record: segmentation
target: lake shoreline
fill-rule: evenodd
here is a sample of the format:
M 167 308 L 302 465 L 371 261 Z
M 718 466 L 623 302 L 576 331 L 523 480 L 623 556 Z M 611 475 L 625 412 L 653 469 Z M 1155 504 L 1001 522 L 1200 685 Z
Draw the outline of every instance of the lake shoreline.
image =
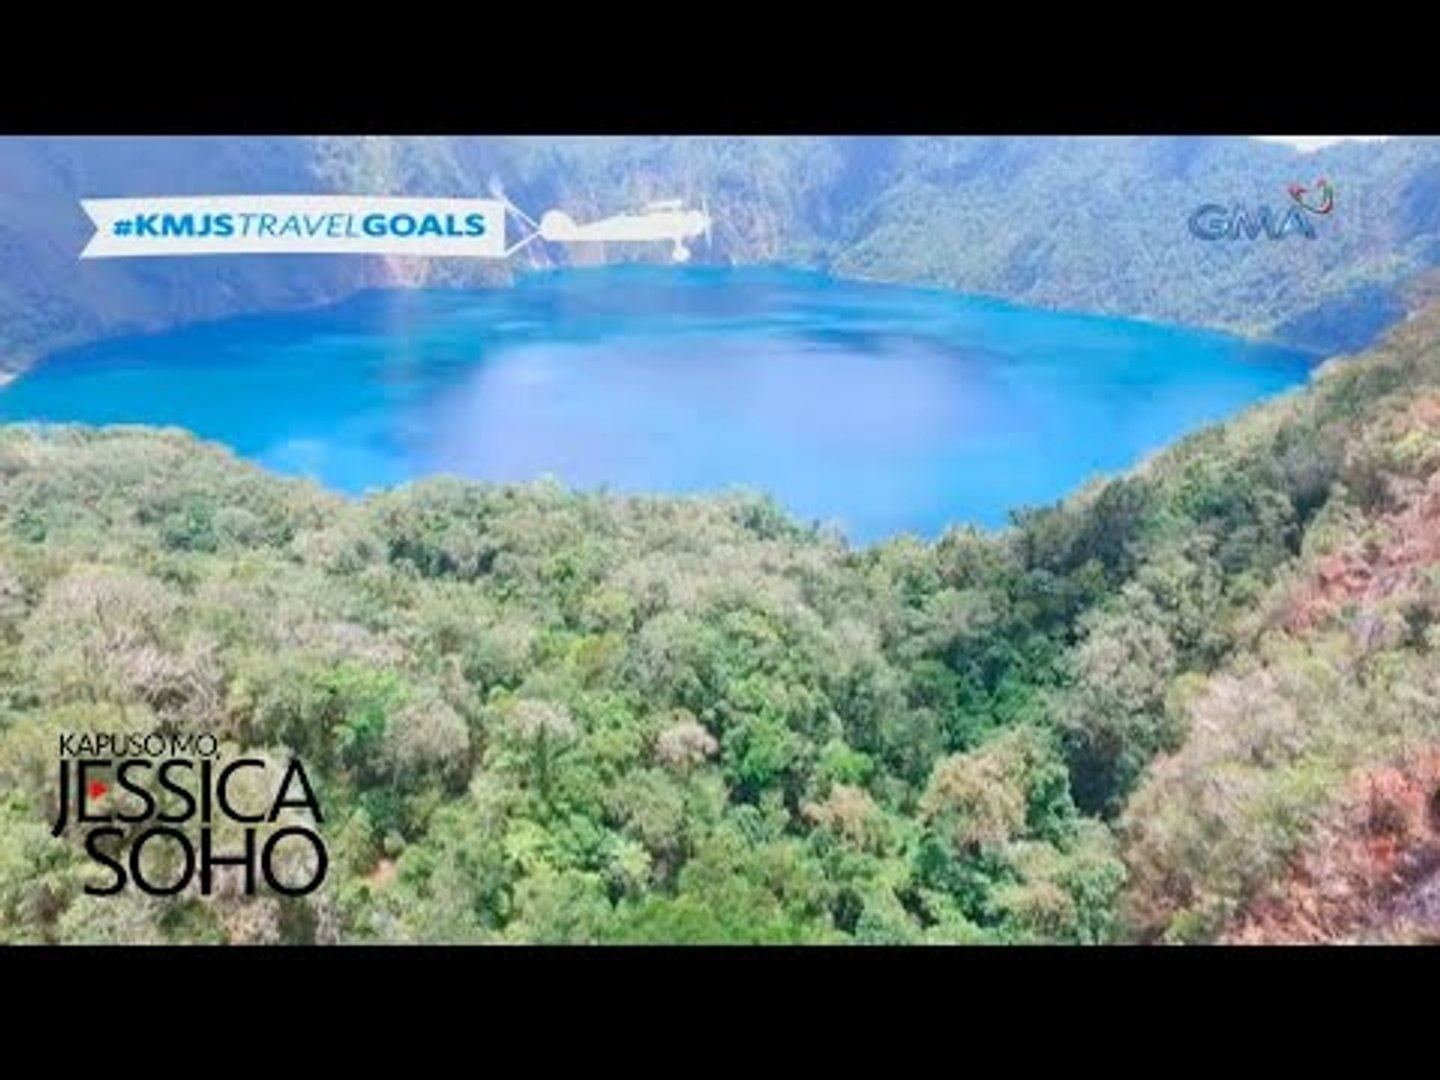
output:
M 857 544 L 905 532 L 934 537 L 956 521 L 997 528 L 1013 507 L 1049 504 L 1093 475 L 1121 471 L 1172 440 L 1309 378 L 1310 356 L 1231 335 L 1113 316 L 1083 316 L 952 292 L 838 280 L 828 275 L 772 267 L 739 271 L 624 268 L 539 275 L 504 290 L 371 290 L 323 310 L 254 316 L 100 343 L 54 357 L 0 398 L 0 418 L 185 428 L 280 473 L 312 477 L 333 490 L 355 492 L 445 473 L 494 482 L 523 482 L 549 472 L 572 489 L 686 495 L 744 487 L 768 492 L 800 520 L 834 523 Z

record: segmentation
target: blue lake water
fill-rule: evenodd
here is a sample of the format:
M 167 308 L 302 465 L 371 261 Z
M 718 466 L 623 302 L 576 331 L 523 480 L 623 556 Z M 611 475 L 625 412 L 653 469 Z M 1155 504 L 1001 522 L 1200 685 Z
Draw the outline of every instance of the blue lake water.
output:
M 1309 356 L 1197 330 L 1037 310 L 943 292 L 847 282 L 795 271 L 676 269 L 666 267 L 571 271 L 527 277 L 510 290 L 371 293 L 326 310 L 233 319 L 157 335 L 110 340 L 50 357 L 0 393 L 0 419 L 177 425 L 224 443 L 265 466 L 354 493 L 441 472 L 494 481 L 526 481 L 548 473 L 573 486 L 629 492 L 694 493 L 744 487 L 766 490 L 799 517 L 836 523 L 861 543 L 905 530 L 935 536 L 951 521 L 1001 525 L 1015 506 L 1053 501 L 1097 473 L 1121 470 L 1181 435 L 1307 379 Z

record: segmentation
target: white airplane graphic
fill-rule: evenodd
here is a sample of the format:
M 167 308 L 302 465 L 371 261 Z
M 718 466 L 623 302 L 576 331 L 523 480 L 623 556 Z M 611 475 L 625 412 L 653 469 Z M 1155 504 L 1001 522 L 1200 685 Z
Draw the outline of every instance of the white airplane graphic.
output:
M 645 242 L 668 241 L 673 244 L 672 259 L 679 264 L 689 260 L 691 252 L 685 241 L 703 235 L 710 244 L 712 221 L 705 203 L 701 209 L 684 209 L 684 199 L 667 199 L 649 203 L 641 209 L 579 225 L 565 212 L 553 209 L 542 216 L 538 228 L 539 235 L 547 241 L 562 243 L 593 242 Z

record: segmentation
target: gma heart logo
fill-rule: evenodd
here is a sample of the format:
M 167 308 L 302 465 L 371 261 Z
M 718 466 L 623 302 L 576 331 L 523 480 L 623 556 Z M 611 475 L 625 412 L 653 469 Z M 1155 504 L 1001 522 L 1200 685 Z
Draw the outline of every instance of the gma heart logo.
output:
M 1208 203 L 1195 208 L 1188 221 L 1189 232 L 1198 239 L 1208 241 L 1254 241 L 1262 237 L 1272 241 L 1280 241 L 1296 235 L 1310 242 L 1317 238 L 1317 231 L 1311 219 L 1330 216 L 1335 206 L 1334 188 L 1327 179 L 1322 177 L 1311 187 L 1298 183 L 1290 183 L 1286 189 L 1291 201 L 1277 209 L 1265 204 L 1249 205 L 1238 202 L 1228 206 L 1216 203 Z
M 1310 189 L 1300 183 L 1292 183 L 1287 190 L 1292 200 L 1308 212 L 1322 216 L 1330 214 L 1334 208 L 1334 189 L 1327 179 L 1322 177 L 1315 182 L 1313 196 Z

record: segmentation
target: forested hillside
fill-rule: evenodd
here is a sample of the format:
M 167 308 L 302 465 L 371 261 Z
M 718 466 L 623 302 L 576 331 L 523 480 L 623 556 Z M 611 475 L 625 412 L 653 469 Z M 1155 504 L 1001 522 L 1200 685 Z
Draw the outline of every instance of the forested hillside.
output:
M 353 502 L 261 471 L 177 431 L 0 428 L 0 941 L 1027 942 L 1402 937 L 1425 931 L 1437 828 L 1434 752 L 1440 740 L 1440 307 L 1431 307 L 1366 355 L 1331 363 L 1310 386 L 1187 439 L 1134 472 L 1022 514 L 1002 533 L 954 529 L 932 545 L 905 538 L 857 551 L 755 497 L 635 498 L 433 480 Z M 83 896 L 91 868 L 77 844 L 49 838 L 57 733 L 156 728 L 217 733 L 227 753 L 302 754 L 317 778 L 333 866 L 324 890 L 309 898 Z
M 651 251 L 532 248 L 512 266 L 470 261 L 418 261 L 309 256 L 77 262 L 90 230 L 78 199 L 121 195 L 323 192 L 486 196 L 494 180 L 533 215 L 559 205 L 581 218 L 621 212 L 647 199 L 676 195 L 708 201 L 717 221 L 713 248 L 697 247 L 696 260 L 729 263 L 779 262 L 898 282 L 934 284 L 1042 305 L 1154 318 L 1261 334 L 1320 350 L 1359 348 L 1401 313 L 1397 292 L 1414 273 L 1440 263 L 1440 139 L 1398 139 L 1381 145 L 1338 145 L 1314 155 L 1242 138 L 900 138 L 116 138 L 0 138 L 0 372 L 18 369 L 44 353 L 96 337 L 241 312 L 326 303 L 370 285 L 503 284 L 512 270 L 547 261 L 669 257 L 663 244 Z M 1322 174 L 1335 186 L 1337 203 L 1315 241 L 1204 243 L 1187 232 L 1188 215 L 1201 203 L 1284 206 L 1289 183 L 1312 184 Z

